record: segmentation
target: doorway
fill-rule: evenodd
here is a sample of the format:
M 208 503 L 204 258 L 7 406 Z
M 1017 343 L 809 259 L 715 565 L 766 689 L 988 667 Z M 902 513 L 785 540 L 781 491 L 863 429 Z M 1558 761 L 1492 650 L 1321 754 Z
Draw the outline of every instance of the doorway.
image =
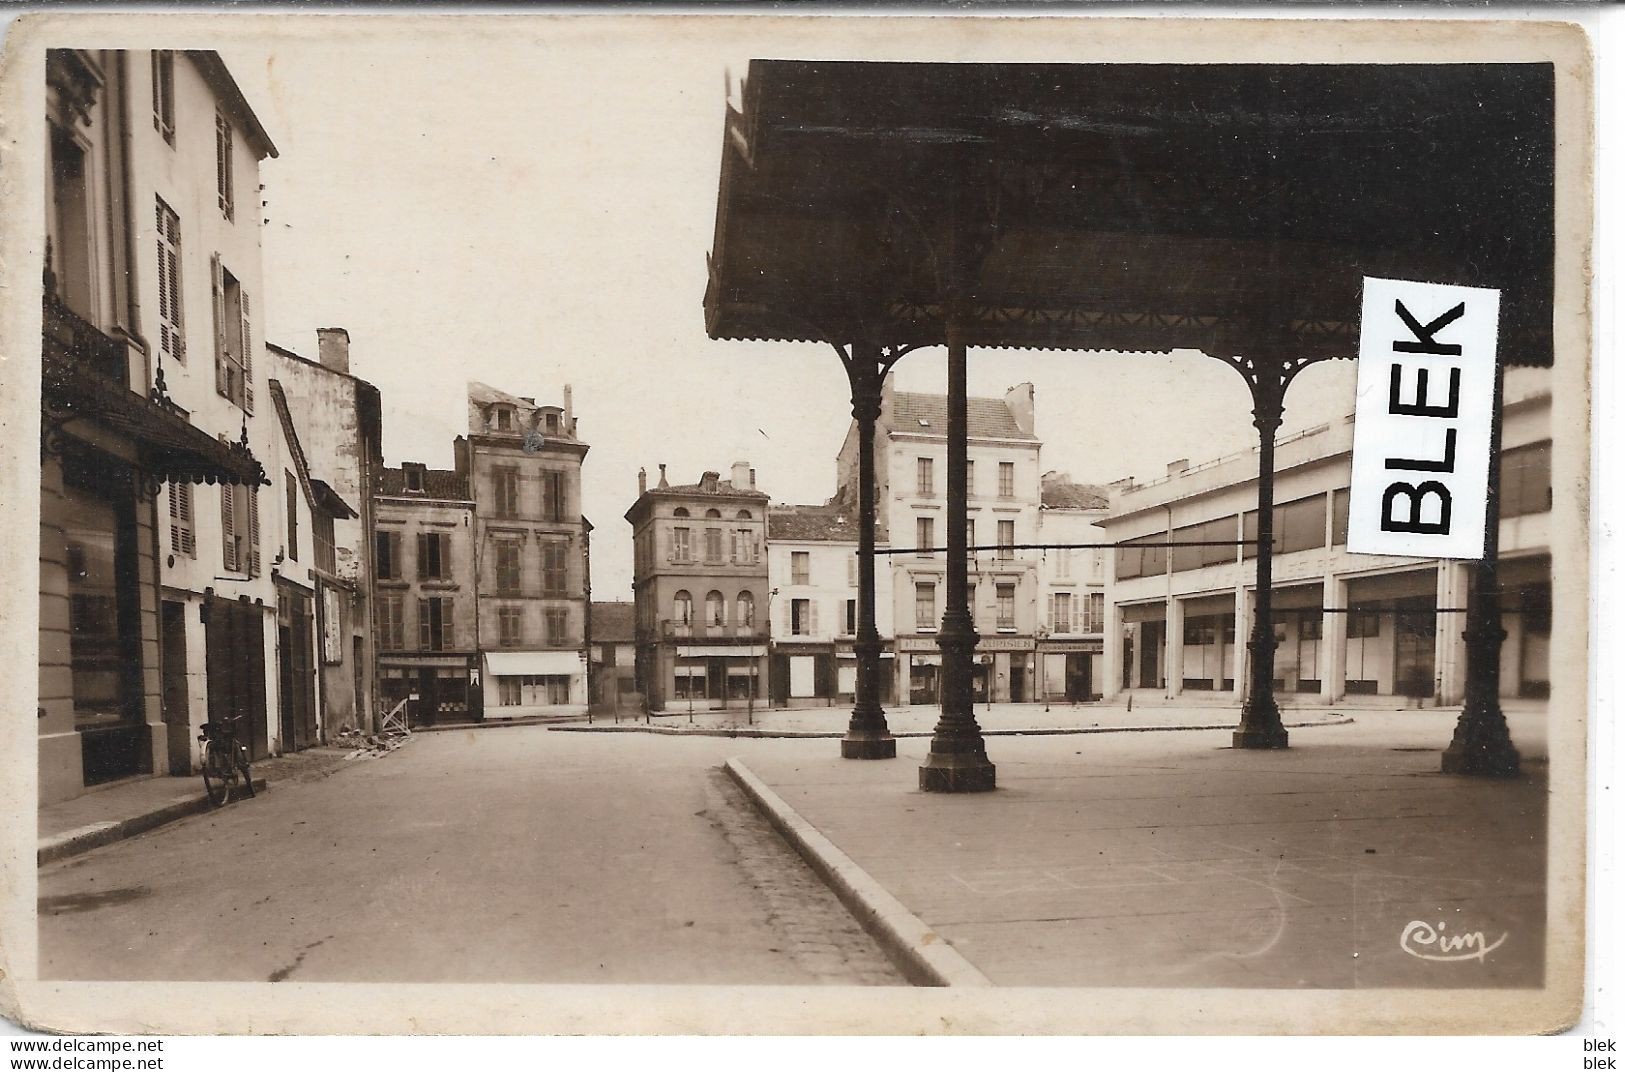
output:
M 167 734 L 168 771 L 172 775 L 183 776 L 192 774 L 192 739 L 188 693 L 184 603 L 167 600 L 161 604 L 161 708 Z

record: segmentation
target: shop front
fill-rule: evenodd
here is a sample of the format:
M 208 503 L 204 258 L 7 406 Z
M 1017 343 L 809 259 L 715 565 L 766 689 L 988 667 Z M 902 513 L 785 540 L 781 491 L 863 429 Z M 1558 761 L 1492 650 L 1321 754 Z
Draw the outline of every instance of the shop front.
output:
M 1047 701 L 1076 703 L 1097 700 L 1101 697 L 1102 678 L 1100 668 L 1103 657 L 1103 641 L 1099 639 L 1067 640 L 1045 640 L 1038 641 L 1037 654 L 1042 666 L 1042 695 Z
M 584 650 L 520 651 L 484 652 L 484 720 L 493 720 L 584 711 L 587 705 L 586 654 Z
M 473 654 L 437 654 L 418 656 L 380 656 L 379 682 L 381 699 L 386 713 L 405 700 L 408 724 L 414 727 L 439 724 L 480 721 L 482 708 L 477 659 Z

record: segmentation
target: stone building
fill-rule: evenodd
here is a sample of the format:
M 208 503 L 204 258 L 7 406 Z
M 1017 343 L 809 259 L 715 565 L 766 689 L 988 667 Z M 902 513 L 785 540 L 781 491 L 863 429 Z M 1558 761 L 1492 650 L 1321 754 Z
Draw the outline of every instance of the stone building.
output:
M 1465 668 L 1464 619 L 1471 563 L 1350 553 L 1346 547 L 1353 417 L 1341 417 L 1277 440 L 1272 601 L 1275 637 L 1275 685 L 1281 702 L 1339 703 L 1362 697 L 1397 705 L 1452 705 L 1462 702 Z M 1257 534 L 1256 453 L 1245 451 L 1196 465 L 1175 461 L 1158 481 L 1122 486 L 1112 510 L 1099 524 L 1113 543 L 1131 540 L 1149 546 L 1118 549 L 1107 580 L 1106 693 L 1190 698 L 1219 692 L 1240 700 L 1247 678 L 1247 642 L 1256 592 L 1253 564 Z M 1502 690 L 1506 696 L 1542 698 L 1548 689 L 1552 586 L 1549 523 L 1552 500 L 1549 370 L 1515 369 L 1507 373 L 1503 418 L 1499 575 L 1503 589 Z M 1157 547 L 1171 540 L 1236 541 L 1237 546 Z
M 1039 576 L 1037 556 L 1015 546 L 1038 542 L 1041 443 L 1036 436 L 1033 386 L 1025 383 L 1009 389 L 1002 398 L 968 398 L 968 495 L 971 604 L 979 638 L 974 669 L 974 694 L 980 700 L 1025 702 L 1037 696 L 1035 659 Z M 947 397 L 895 391 L 887 378 L 876 433 L 877 524 L 889 533 L 892 547 L 918 550 L 888 556 L 894 605 L 896 696 L 911 703 L 937 703 L 941 660 L 935 636 L 945 608 L 945 552 L 946 532 Z M 855 501 L 858 459 L 855 421 L 850 427 L 837 459 L 838 496 Z
M 734 464 L 729 481 L 716 472 L 705 472 L 697 484 L 669 485 L 663 464 L 657 486 L 648 487 L 646 471 L 639 470 L 639 496 L 624 516 L 633 527 L 637 678 L 652 710 L 745 706 L 761 702 L 766 693 L 768 617 L 772 612 L 765 539 L 769 496 L 756 489 L 754 472 L 745 461 Z
M 373 495 L 382 467 L 381 397 L 376 387 L 350 373 L 349 336 L 341 327 L 318 330 L 318 359 L 313 361 L 287 348 L 269 344 L 265 350 L 269 367 L 279 382 L 299 440 L 314 472 L 312 484 L 319 494 L 354 509 L 330 513 L 331 533 L 319 515 L 316 552 L 323 574 L 318 606 L 323 653 L 319 662 L 321 722 L 328 735 L 350 727 L 367 733 L 377 729 L 377 657 L 374 629 L 374 551 L 376 531 Z
M 768 512 L 768 578 L 773 609 L 770 619 L 772 654 L 769 694 L 776 704 L 849 703 L 855 699 L 857 662 L 853 647 L 858 623 L 858 527 L 854 508 L 840 499 L 821 506 L 772 505 Z M 881 699 L 885 704 L 893 700 L 891 570 L 876 568 L 876 627 L 885 642 Z M 877 546 L 885 546 L 884 533 L 877 533 Z
M 581 512 L 581 465 L 590 447 L 578 437 L 570 385 L 562 386 L 562 406 L 543 404 L 471 381 L 467 398 L 468 435 L 454 441 L 456 467 L 477 507 L 473 513 L 477 627 L 485 719 L 583 712 L 589 702 L 585 629 L 589 612 L 587 547 L 588 529 Z
M 47 188 L 41 365 L 39 792 L 42 803 L 65 799 L 99 783 L 145 774 L 191 773 L 197 728 L 206 717 L 244 716 L 256 753 L 271 747 L 265 716 L 274 593 L 257 556 L 254 504 L 275 450 L 272 431 L 251 401 L 265 378 L 246 364 L 257 336 L 244 294 L 259 295 L 258 203 L 252 193 L 236 213 L 234 190 L 257 191 L 258 161 L 276 151 L 216 53 L 60 49 L 46 53 Z
M 1104 693 L 1104 647 L 1105 565 L 1110 555 L 1100 547 L 1046 548 L 1040 554 L 1040 618 L 1036 648 L 1038 699 L 1053 702 L 1079 702 L 1099 699 Z M 1068 474 L 1051 472 L 1042 476 L 1039 531 L 1042 544 L 1101 544 L 1106 537 L 1098 522 L 1110 511 L 1110 489 L 1100 485 L 1074 483 Z
M 375 500 L 376 535 L 373 553 L 380 706 L 391 712 L 404 702 L 411 725 L 479 720 L 483 708 L 477 606 L 476 508 L 463 472 L 431 469 L 410 461 L 397 468 L 382 468 Z
M 641 699 L 637 696 L 636 667 L 635 603 L 622 601 L 608 602 L 594 601 L 591 605 L 589 661 L 593 683 L 593 703 L 596 708 L 630 712 L 641 709 Z

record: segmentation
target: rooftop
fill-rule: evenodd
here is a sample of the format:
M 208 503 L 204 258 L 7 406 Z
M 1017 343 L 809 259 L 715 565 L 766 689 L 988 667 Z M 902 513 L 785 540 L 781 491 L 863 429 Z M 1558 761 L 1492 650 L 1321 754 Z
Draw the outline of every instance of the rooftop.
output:
M 442 470 L 423 468 L 422 491 L 408 491 L 406 481 L 406 466 L 394 468 L 386 467 L 380 471 L 378 494 L 410 498 L 417 497 L 428 499 L 467 501 L 471 499 L 466 478 L 454 470 Z
M 908 392 L 897 392 L 892 395 L 889 411 L 881 418 L 884 424 L 897 432 L 944 436 L 947 432 L 947 396 Z M 994 438 L 1036 441 L 1036 436 L 1023 430 L 1004 399 L 973 397 L 967 399 L 967 419 L 968 435 L 972 438 Z
M 1051 509 L 1104 510 L 1110 508 L 1110 488 L 1104 485 L 1076 483 L 1072 482 L 1068 474 L 1053 474 L 1046 474 L 1042 482 L 1041 507 Z
M 840 507 L 823 506 L 771 505 L 768 514 L 768 540 L 795 542 L 837 542 L 856 543 L 858 539 L 858 520 L 856 514 Z
M 603 602 L 595 601 L 591 604 L 592 638 L 593 642 L 632 642 L 635 637 L 635 604 L 628 602 Z

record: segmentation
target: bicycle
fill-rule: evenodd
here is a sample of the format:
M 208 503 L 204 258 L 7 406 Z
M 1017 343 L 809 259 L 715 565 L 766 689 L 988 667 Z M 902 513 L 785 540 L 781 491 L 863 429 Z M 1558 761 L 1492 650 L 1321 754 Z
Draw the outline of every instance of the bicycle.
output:
M 224 806 L 240 782 L 250 799 L 254 795 L 247 748 L 237 740 L 237 725 L 243 716 L 236 716 L 217 723 L 212 721 L 203 723 L 198 739 L 201 744 L 201 767 L 208 800 L 216 807 Z

